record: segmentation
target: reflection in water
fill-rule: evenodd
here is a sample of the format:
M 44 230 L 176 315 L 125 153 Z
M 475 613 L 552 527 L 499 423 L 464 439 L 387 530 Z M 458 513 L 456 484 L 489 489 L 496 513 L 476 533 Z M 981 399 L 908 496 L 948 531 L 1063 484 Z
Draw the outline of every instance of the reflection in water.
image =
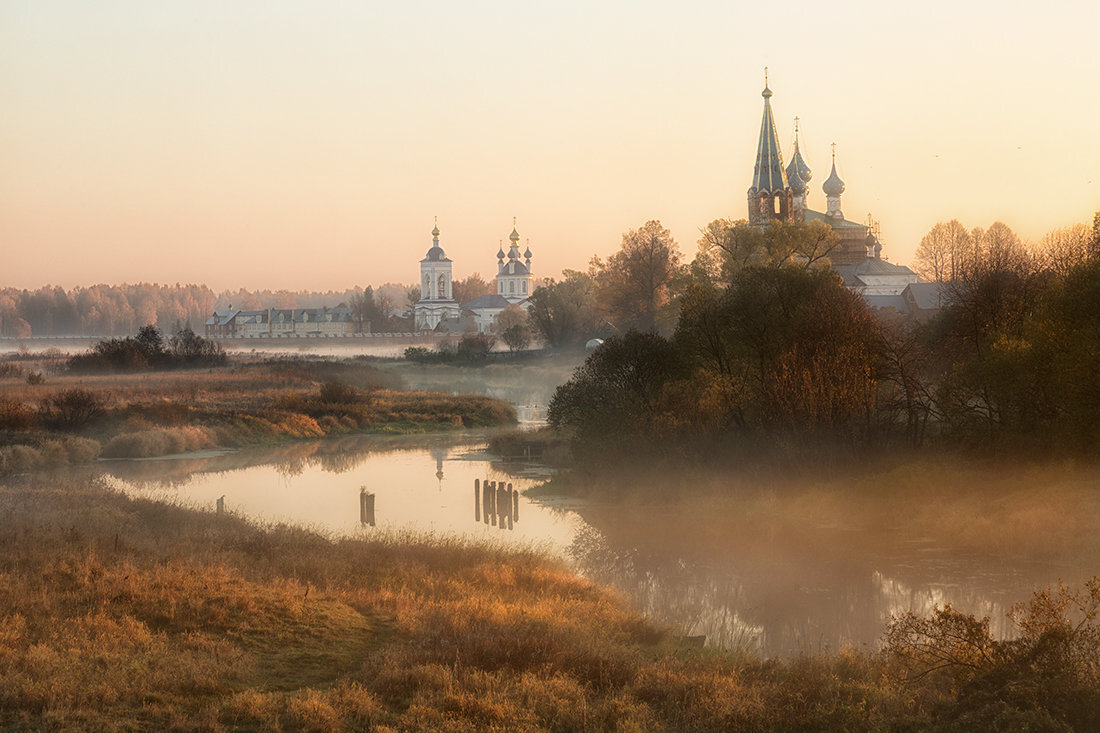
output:
M 689 636 L 705 636 L 708 645 L 749 650 L 768 656 L 875 646 L 890 615 L 909 610 L 924 614 L 949 602 L 961 611 L 989 617 L 994 634 L 1008 634 L 1007 610 L 1039 588 L 1061 580 L 1076 585 L 1100 569 L 1100 479 L 1081 480 L 1075 475 L 980 488 L 981 474 L 962 492 L 948 486 L 931 489 L 921 477 L 919 492 L 866 491 L 857 486 L 738 490 L 722 496 L 658 504 L 574 502 L 548 497 L 527 501 L 520 516 L 519 495 L 539 480 L 516 473 L 483 453 L 484 435 L 389 437 L 370 436 L 168 460 L 101 462 L 115 486 L 127 493 L 188 502 L 211 510 L 220 496 L 225 510 L 268 522 L 295 522 L 343 536 L 397 529 L 526 546 L 534 542 L 575 561 L 579 571 L 596 582 L 618 588 L 637 609 Z M 470 522 L 470 486 L 474 489 L 474 521 Z
M 586 505 L 579 510 L 590 527 L 577 535 L 569 551 L 588 578 L 617 588 L 637 607 L 653 619 L 673 625 L 686 635 L 705 635 L 708 645 L 743 649 L 767 656 L 834 651 L 844 647 L 875 648 L 891 615 L 911 610 L 924 615 L 949 603 L 962 612 L 989 617 L 991 632 L 1003 638 L 1013 631 L 1006 615 L 1013 604 L 1027 600 L 1036 589 L 1062 580 L 1075 585 L 1095 574 L 1100 564 L 1100 543 L 1096 535 L 1100 496 L 1084 491 L 1079 516 L 1091 517 L 1091 532 L 1082 533 L 1064 554 L 1060 544 L 1008 555 L 987 538 L 975 543 L 972 536 L 956 533 L 945 511 L 941 519 L 946 531 L 929 535 L 927 526 L 906 516 L 916 511 L 902 505 L 888 524 L 869 498 L 852 491 L 835 515 L 848 517 L 847 523 L 831 523 L 818 512 L 823 504 L 807 492 L 778 498 L 764 496 L 656 506 Z M 1029 510 L 1026 496 L 1003 499 L 1014 517 Z M 1054 492 L 1039 495 L 1034 502 L 1053 501 Z M 1005 535 L 1015 531 L 1006 523 Z M 987 518 L 971 518 L 975 525 Z
M 509 544 L 545 546 L 561 556 L 581 522 L 574 513 L 543 506 L 525 510 L 522 526 L 519 522 L 519 494 L 538 480 L 515 474 L 516 466 L 494 463 L 484 451 L 484 433 L 431 435 L 400 439 L 366 436 L 336 441 L 322 441 L 228 454 L 202 454 L 170 459 L 101 462 L 110 482 L 125 493 L 213 508 L 220 496 L 225 510 L 262 521 L 296 523 L 340 535 L 355 535 L 371 528 L 419 532 L 503 541 Z M 484 504 L 486 521 L 469 521 L 469 487 L 475 482 L 493 490 Z
M 376 525 L 375 520 L 375 495 L 367 490 L 366 486 L 362 486 L 360 492 L 360 521 L 362 526 L 368 526 L 373 527 Z
M 482 522 L 482 507 L 484 507 L 484 524 L 510 530 L 514 529 L 514 524 L 519 521 L 519 492 L 513 489 L 513 484 L 486 480 L 482 483 L 475 477 L 474 487 L 475 522 Z

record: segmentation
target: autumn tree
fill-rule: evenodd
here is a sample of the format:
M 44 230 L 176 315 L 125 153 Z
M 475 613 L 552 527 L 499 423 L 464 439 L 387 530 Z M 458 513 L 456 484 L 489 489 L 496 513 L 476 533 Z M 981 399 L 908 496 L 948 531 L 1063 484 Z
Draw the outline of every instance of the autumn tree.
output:
M 827 264 L 829 256 L 839 245 L 839 237 L 832 228 L 823 222 L 787 222 L 775 221 L 763 228 L 751 225 L 743 220 L 732 222 L 723 218 L 711 222 L 702 229 L 698 244 L 700 254 L 712 259 L 708 266 L 720 282 L 728 284 L 738 272 L 748 267 L 791 265 L 807 269 Z
M 557 348 L 581 345 L 596 333 L 600 323 L 596 301 L 596 285 L 592 277 L 582 272 L 566 270 L 560 283 L 550 279 L 530 296 L 531 307 L 528 313 L 533 330 L 541 336 L 550 347 Z
M 463 279 L 454 280 L 452 284 L 452 296 L 455 301 L 461 304 L 471 301 L 478 297 L 495 293 L 495 287 L 493 283 L 487 281 L 481 277 L 479 273 L 474 273 Z
M 604 458 L 610 453 L 626 454 L 645 449 L 648 453 L 658 449 L 664 443 L 661 426 L 668 423 L 664 415 L 681 407 L 666 399 L 665 386 L 683 374 L 683 360 L 672 342 L 655 333 L 631 331 L 623 336 L 609 338 L 590 355 L 569 381 L 557 389 L 548 406 L 548 422 L 555 428 L 568 431 L 572 435 L 574 453 L 583 460 L 597 456 Z
M 590 273 L 597 283 L 597 299 L 601 308 L 619 329 L 636 328 L 650 332 L 657 328 L 659 311 L 669 302 L 669 284 L 680 262 L 680 252 L 669 231 L 653 219 L 638 229 L 623 234 L 621 249 L 604 262 L 597 257 L 591 261 Z
M 739 272 L 729 289 L 709 292 L 699 289 L 685 305 L 675 339 L 711 376 L 713 387 L 728 404 L 733 423 L 744 428 L 761 429 L 783 440 L 815 440 L 828 432 L 830 440 L 864 440 L 875 405 L 879 364 L 877 325 L 860 297 L 846 289 L 834 272 L 787 265 L 779 267 L 749 267 Z
M 972 253 L 974 244 L 970 235 L 958 220 L 954 219 L 948 222 L 939 222 L 923 237 L 916 251 L 913 264 L 919 276 L 926 281 L 939 282 L 951 282 L 960 278 L 963 266 Z

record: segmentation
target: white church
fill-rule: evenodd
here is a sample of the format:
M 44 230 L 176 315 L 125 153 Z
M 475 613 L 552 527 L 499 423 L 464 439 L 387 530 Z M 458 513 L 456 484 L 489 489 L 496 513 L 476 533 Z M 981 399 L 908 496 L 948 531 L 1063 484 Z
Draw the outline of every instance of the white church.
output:
M 519 251 L 519 235 L 514 223 L 513 230 L 509 236 L 510 248 L 506 254 L 501 246 L 497 253 L 498 269 L 496 280 L 496 293 L 479 297 L 461 305 L 452 298 L 452 261 L 440 246 L 438 225 L 432 229 L 433 244 L 420 263 L 420 277 L 421 297 L 414 308 L 416 330 L 434 330 L 446 321 L 458 322 L 465 316 L 470 317 L 478 333 L 489 332 L 497 316 L 511 304 L 527 310 L 530 306 L 529 298 L 534 289 L 534 278 L 531 271 L 532 252 L 529 247 L 521 255 Z

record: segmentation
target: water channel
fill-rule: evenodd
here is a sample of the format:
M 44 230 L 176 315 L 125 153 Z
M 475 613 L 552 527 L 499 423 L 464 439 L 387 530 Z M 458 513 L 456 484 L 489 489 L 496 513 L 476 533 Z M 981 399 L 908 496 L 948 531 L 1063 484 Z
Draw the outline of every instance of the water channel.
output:
M 485 452 L 486 435 L 471 433 L 392 438 L 365 436 L 260 450 L 148 460 L 100 462 L 107 480 L 125 493 L 191 504 L 211 510 L 223 496 L 225 509 L 264 522 L 293 522 L 342 536 L 408 531 L 507 544 L 535 545 L 572 564 L 585 576 L 619 590 L 637 609 L 687 635 L 705 635 L 708 644 L 749 650 L 768 656 L 874 647 L 890 614 L 911 610 L 923 613 L 947 602 L 964 611 L 989 616 L 995 633 L 1010 634 L 1006 612 L 1038 588 L 1061 580 L 1073 584 L 1100 572 L 1100 484 L 1080 476 L 1046 492 L 1014 493 L 1011 507 L 979 492 L 961 500 L 952 488 L 929 489 L 919 503 L 897 506 L 896 496 L 872 501 L 858 491 L 760 487 L 733 492 L 728 500 L 677 504 L 629 504 L 528 497 L 524 493 L 546 475 L 538 467 L 501 463 Z M 514 516 L 488 513 L 474 480 L 515 488 Z M 987 507 L 988 519 L 1023 534 L 1015 542 L 976 517 L 974 507 Z M 361 492 L 374 494 L 374 525 L 362 522 Z M 1051 537 L 1050 527 L 1063 527 L 1063 537 Z

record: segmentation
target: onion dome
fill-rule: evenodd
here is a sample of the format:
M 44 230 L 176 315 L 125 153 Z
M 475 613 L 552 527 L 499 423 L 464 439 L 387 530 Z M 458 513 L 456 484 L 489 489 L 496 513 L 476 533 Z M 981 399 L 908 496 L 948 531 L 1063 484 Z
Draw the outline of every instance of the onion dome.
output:
M 800 196 L 806 192 L 806 182 L 799 176 L 797 172 L 792 172 L 792 169 L 794 161 L 792 159 L 792 165 L 788 166 L 787 173 L 788 183 L 791 190 L 795 196 Z
M 786 169 L 786 173 L 789 180 L 796 175 L 807 185 L 812 179 L 813 173 L 801 155 L 799 144 L 799 117 L 794 117 L 794 130 L 795 134 L 794 143 L 794 149 L 791 160 Z M 793 189 L 794 183 L 790 182 Z
M 503 260 L 506 256 L 503 250 L 502 245 L 498 251 L 497 256 L 498 260 Z
M 525 250 L 525 251 L 523 255 L 525 259 L 531 259 L 532 255 L 532 253 L 529 247 Z
M 509 237 L 510 241 L 514 243 L 519 242 L 520 236 L 517 231 L 514 227 Z
M 444 261 L 447 259 L 444 251 L 439 245 L 439 238 L 440 232 L 437 225 L 432 229 L 433 240 L 433 244 L 426 254 L 426 260 L 431 261 Z
M 845 187 L 844 183 L 837 174 L 835 164 L 835 155 L 834 157 L 831 173 L 824 183 L 823 188 L 824 193 L 828 196 L 835 197 L 839 196 L 844 191 Z

